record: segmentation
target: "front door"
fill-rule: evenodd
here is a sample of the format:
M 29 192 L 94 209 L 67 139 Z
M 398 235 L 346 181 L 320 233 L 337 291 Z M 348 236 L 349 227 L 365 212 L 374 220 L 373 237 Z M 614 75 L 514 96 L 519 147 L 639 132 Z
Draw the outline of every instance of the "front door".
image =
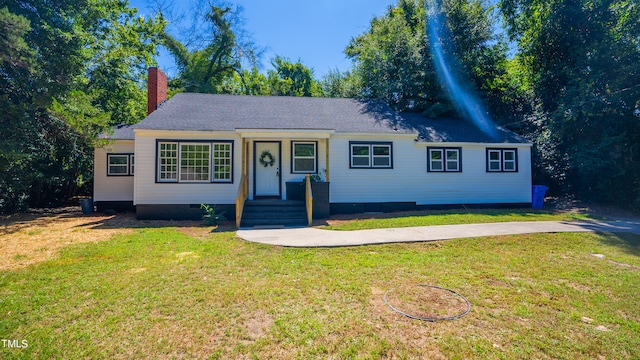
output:
M 254 196 L 281 196 L 280 169 L 281 165 L 280 152 L 281 142 L 254 142 L 254 168 L 255 172 L 254 191 Z

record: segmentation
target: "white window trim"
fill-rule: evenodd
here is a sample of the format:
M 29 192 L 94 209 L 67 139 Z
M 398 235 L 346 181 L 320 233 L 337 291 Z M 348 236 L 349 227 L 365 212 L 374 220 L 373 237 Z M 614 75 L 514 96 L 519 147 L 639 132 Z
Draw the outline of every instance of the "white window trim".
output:
M 220 183 L 231 183 L 233 178 L 233 148 L 232 143 L 228 142 L 212 142 L 210 150 L 210 172 L 211 182 Z M 222 145 L 229 147 L 229 164 L 230 168 L 229 175 L 229 179 L 220 178 L 216 179 L 215 164 L 215 159 L 214 154 L 216 145 Z
M 132 162 L 133 154 L 127 153 L 108 153 L 107 156 L 107 176 L 132 176 L 133 174 Z M 126 164 L 111 164 L 110 159 L 114 157 L 123 157 L 127 160 Z M 111 173 L 111 166 L 126 167 L 126 173 Z
M 370 145 L 359 143 L 355 143 L 350 144 L 350 154 L 349 152 L 350 160 L 350 166 L 353 168 L 370 168 L 371 166 L 371 149 Z M 367 155 L 354 155 L 353 153 L 354 147 L 368 147 L 369 149 L 369 154 Z M 368 164 L 366 165 L 358 165 L 354 164 L 354 158 L 364 158 L 368 159 Z
M 502 166 L 503 172 L 516 172 L 517 170 L 517 154 L 516 150 L 508 149 L 506 149 L 502 151 L 503 160 L 502 158 Z M 513 160 L 507 160 L 505 154 L 508 153 L 513 153 Z M 513 164 L 513 168 L 512 170 L 508 170 L 506 165 L 507 163 L 511 163 Z
M 291 166 L 292 170 L 291 173 L 296 174 L 317 174 L 317 143 L 315 142 L 293 141 L 291 147 L 292 154 L 291 152 L 292 159 L 291 157 L 292 162 Z M 310 157 L 311 156 L 295 156 L 295 146 L 299 144 L 302 145 L 313 145 L 314 151 L 314 156 Z M 309 159 L 313 160 L 313 167 L 314 167 L 313 171 L 296 170 L 295 166 L 296 162 L 295 159 L 305 159 L 309 160 Z
M 156 162 L 157 160 L 156 179 L 156 183 L 187 183 L 196 184 L 219 183 L 233 183 L 234 159 L 233 150 L 234 152 L 233 142 L 227 141 L 177 141 L 165 140 L 163 141 L 158 141 L 157 143 Z M 201 145 L 209 147 L 208 166 L 208 180 L 182 180 L 182 145 Z M 160 179 L 161 172 L 160 149 L 162 144 L 175 144 L 176 146 L 177 161 L 176 166 L 176 179 Z M 214 172 L 214 149 L 215 145 L 222 145 L 229 146 L 229 153 L 230 179 L 216 179 Z
M 449 172 L 462 172 L 462 149 L 458 147 L 428 147 L 427 155 L 428 157 L 428 172 L 436 172 L 440 173 Z M 450 168 L 449 165 L 447 156 L 449 152 L 455 152 L 457 155 L 457 167 L 454 169 Z M 438 151 L 441 155 L 441 160 L 433 160 L 431 154 Z M 433 162 L 440 162 L 441 169 L 433 169 Z
M 350 162 L 350 168 L 365 169 L 393 169 L 393 148 L 392 143 L 384 142 L 385 143 L 369 142 L 350 142 L 349 152 Z M 353 155 L 353 147 L 369 147 L 369 155 Z M 374 155 L 374 147 L 384 147 L 389 149 L 389 155 Z M 389 165 L 374 165 L 374 158 L 389 158 Z M 368 158 L 368 165 L 354 165 L 354 158 Z
M 175 183 L 179 182 L 180 171 L 180 161 L 179 163 L 180 157 L 180 146 L 179 142 L 171 142 L 165 141 L 167 142 L 158 142 L 156 158 L 157 160 L 157 172 L 156 177 L 157 177 L 156 181 L 163 183 Z M 161 167 L 162 167 L 160 155 L 161 147 L 164 144 L 176 144 L 176 172 L 175 170 L 176 178 L 174 179 L 161 179 Z M 174 172 L 165 172 L 168 174 Z
M 432 172 L 445 172 L 444 157 L 444 149 L 440 148 L 429 148 L 428 151 L 429 171 Z M 432 156 L 433 153 L 440 153 L 441 156 L 439 160 L 435 159 L 435 161 Z M 434 169 L 433 163 L 439 163 L 440 165 L 440 169 Z
M 179 144 L 179 149 L 178 154 L 179 158 L 178 161 L 178 176 L 179 182 L 186 183 L 207 183 L 212 182 L 211 179 L 212 165 L 211 158 L 212 154 L 211 149 L 211 143 L 191 142 L 185 142 Z M 208 162 L 206 175 L 208 179 L 195 179 L 191 180 L 187 179 L 182 179 L 182 176 L 190 173 L 183 173 L 182 168 L 182 146 L 204 146 L 208 147 L 208 156 L 207 158 Z M 193 174 L 195 175 L 197 174 L 194 170 Z M 200 175 L 205 174 L 204 172 Z
M 487 166 L 486 171 L 494 173 L 503 172 L 507 172 L 511 173 L 518 172 L 518 153 L 516 148 L 488 148 L 486 152 L 487 161 L 486 166 Z M 514 153 L 514 160 L 506 160 L 505 153 Z M 491 153 L 498 153 L 498 159 L 494 160 L 491 159 Z M 512 163 L 513 165 L 513 169 L 506 169 L 505 164 Z M 493 164 L 498 164 L 499 169 L 492 169 L 491 166 Z
M 496 150 L 490 149 L 491 150 L 487 150 L 487 171 L 490 172 L 502 172 L 502 153 L 500 150 Z M 494 160 L 490 158 L 492 153 L 497 153 L 498 155 L 498 159 Z M 494 169 L 490 166 L 497 163 L 498 165 L 498 169 Z
M 370 150 L 370 155 L 371 157 L 370 164 L 372 168 L 391 168 L 391 145 L 387 144 L 372 144 Z M 375 155 L 374 147 L 375 148 L 377 147 L 383 147 L 388 148 L 389 152 L 389 155 Z M 389 160 L 389 165 L 375 165 L 375 158 L 388 158 Z
M 443 161 L 445 162 L 445 167 L 447 172 L 460 172 L 461 170 L 461 165 L 460 150 L 458 149 L 445 149 Z M 449 162 L 448 153 L 451 152 L 455 152 L 456 154 L 456 168 L 454 169 L 450 169 L 449 166 Z

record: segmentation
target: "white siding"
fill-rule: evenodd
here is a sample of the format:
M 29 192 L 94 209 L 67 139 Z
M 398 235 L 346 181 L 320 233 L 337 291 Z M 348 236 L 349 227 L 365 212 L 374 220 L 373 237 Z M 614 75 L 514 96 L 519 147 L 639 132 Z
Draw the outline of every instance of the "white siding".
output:
M 134 153 L 134 140 L 116 140 L 115 142 L 100 148 L 96 148 L 94 154 L 94 201 L 132 201 L 134 192 L 134 176 L 107 176 L 107 154 L 114 153 Z
M 175 131 L 167 132 L 136 132 L 135 150 L 136 158 L 136 169 L 134 199 L 134 204 L 234 204 L 241 175 L 241 140 L 239 136 L 231 134 L 219 134 L 207 132 L 196 133 Z M 156 139 L 169 140 L 200 140 L 204 141 L 233 140 L 233 183 L 156 183 L 156 143 Z
M 333 134 L 330 139 L 313 139 L 317 142 L 318 170 L 320 175 L 326 179 L 326 142 L 330 141 L 330 201 L 334 203 L 375 202 L 414 202 L 420 205 L 498 203 L 527 203 L 531 201 L 531 146 L 526 144 L 431 144 L 414 141 L 414 136 L 396 135 L 375 135 Z M 135 151 L 136 159 L 136 175 L 132 178 L 115 180 L 129 180 L 128 194 L 133 193 L 134 204 L 234 204 L 242 171 L 242 140 L 239 134 L 232 133 L 144 131 L 136 133 Z M 200 140 L 205 141 L 234 140 L 233 171 L 233 183 L 208 183 L 200 184 L 156 182 L 156 144 L 158 139 L 167 140 Z M 349 169 L 349 141 L 393 142 L 393 169 Z M 254 164 L 253 141 L 281 141 L 280 170 L 281 174 L 282 198 L 286 198 L 286 181 L 302 181 L 304 174 L 291 174 L 291 141 L 310 141 L 309 137 L 295 138 L 283 138 L 274 134 L 273 138 L 248 139 L 249 157 L 249 198 L 253 198 Z M 462 172 L 450 173 L 427 172 L 427 146 L 461 147 Z M 486 173 L 486 149 L 488 148 L 518 148 L 518 173 Z M 113 177 L 106 178 L 106 151 L 99 154 L 100 148 L 96 153 L 96 200 L 114 200 L 114 190 L 100 192 L 105 195 L 99 198 L 98 188 L 103 190 L 108 188 L 99 178 L 111 181 Z M 122 185 L 117 187 L 113 182 L 110 188 L 125 189 Z M 131 189 L 135 178 L 135 191 Z
M 452 144 L 431 144 L 415 142 L 412 138 L 383 136 L 347 136 L 339 133 L 331 138 L 331 151 L 330 155 L 331 177 L 330 201 L 334 203 L 345 202 L 415 202 L 419 205 L 434 204 L 524 203 L 531 202 L 531 147 L 525 144 L 486 145 Z M 349 169 L 349 141 L 391 141 L 393 145 L 393 169 Z M 427 172 L 427 146 L 462 147 L 462 172 L 448 173 Z M 510 173 L 486 173 L 486 147 L 518 148 L 518 172 Z
M 306 142 L 317 142 L 317 163 L 318 173 L 322 178 L 326 180 L 326 175 L 324 171 L 326 168 L 326 139 L 310 139 L 306 138 L 296 139 L 281 139 L 274 138 L 270 139 L 266 139 L 254 140 L 258 142 L 263 141 L 281 141 L 281 153 L 280 166 L 282 193 L 282 199 L 286 199 L 286 182 L 299 181 L 301 182 L 306 175 L 304 174 L 294 174 L 291 170 L 291 143 L 299 141 Z M 253 198 L 254 182 L 253 171 L 254 173 L 254 164 L 255 160 L 253 152 L 254 146 L 254 141 L 249 141 L 249 149 L 250 153 L 249 160 L 249 188 L 250 198 Z M 259 163 L 257 166 L 261 166 Z

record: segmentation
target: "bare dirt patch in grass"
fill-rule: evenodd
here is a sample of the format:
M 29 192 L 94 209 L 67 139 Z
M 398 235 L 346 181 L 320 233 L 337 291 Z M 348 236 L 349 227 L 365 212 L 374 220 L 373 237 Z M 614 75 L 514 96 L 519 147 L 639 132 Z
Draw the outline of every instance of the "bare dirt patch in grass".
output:
M 57 252 L 62 248 L 72 244 L 102 241 L 108 239 L 116 234 L 126 233 L 132 231 L 125 227 L 106 227 L 102 225 L 111 220 L 116 216 L 107 216 L 99 214 L 83 215 L 75 208 L 64 208 L 0 217 L 0 251 L 3 255 L 0 259 L 0 270 L 22 268 L 35 263 L 44 261 L 56 256 Z
M 251 315 L 245 322 L 245 326 L 248 334 L 251 339 L 254 340 L 265 336 L 267 332 L 274 322 L 272 317 L 268 314 L 260 310 L 251 314 Z
M 468 309 L 467 302 L 459 295 L 445 289 L 424 285 L 404 285 L 387 291 L 386 294 L 386 299 L 389 304 L 398 311 L 416 318 L 437 320 L 451 318 L 464 315 Z
M 136 228 L 176 227 L 180 232 L 193 237 L 202 239 L 207 237 L 212 231 L 229 231 L 233 224 L 224 224 L 219 227 L 204 227 L 200 221 L 137 220 L 134 213 L 119 213 L 115 215 L 106 215 L 99 213 L 83 215 L 77 207 L 68 207 L 53 209 L 39 209 L 24 213 L 0 217 L 0 251 L 3 255 L 0 259 L 0 270 L 9 270 L 21 268 L 56 257 L 59 250 L 67 246 L 80 243 L 104 241 L 110 239 L 113 235 L 130 233 Z
M 373 328 L 378 337 L 384 342 L 388 343 L 391 349 L 404 349 L 400 351 L 390 351 L 385 358 L 406 358 L 445 359 L 449 358 L 443 353 L 443 344 L 447 343 L 452 335 L 464 336 L 465 333 L 477 333 L 477 316 L 468 316 L 451 321 L 428 322 L 410 318 L 394 311 L 384 302 L 383 298 L 388 289 L 383 289 L 379 287 L 371 287 L 370 299 L 366 311 L 372 315 L 368 322 Z M 429 300 L 419 299 L 423 294 L 413 294 L 415 285 L 406 284 L 395 288 L 400 290 L 400 295 L 395 298 L 404 297 L 407 304 L 406 309 L 419 308 L 421 303 Z M 497 338 L 494 334 L 485 333 L 488 337 Z M 386 297 L 391 300 L 391 293 Z

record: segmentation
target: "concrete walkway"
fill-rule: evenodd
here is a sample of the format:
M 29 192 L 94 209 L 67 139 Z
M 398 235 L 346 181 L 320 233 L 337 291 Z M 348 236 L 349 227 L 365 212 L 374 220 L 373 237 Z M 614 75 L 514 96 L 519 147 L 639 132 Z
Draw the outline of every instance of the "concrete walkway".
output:
M 640 221 L 617 221 L 601 222 L 595 221 L 571 222 L 545 221 L 543 222 L 514 222 L 475 224 L 431 226 L 347 231 L 337 231 L 312 228 L 248 229 L 241 229 L 237 231 L 237 235 L 247 241 L 272 245 L 291 247 L 335 247 L 391 243 L 433 241 L 460 238 L 537 233 L 578 232 L 627 232 L 640 234 Z

